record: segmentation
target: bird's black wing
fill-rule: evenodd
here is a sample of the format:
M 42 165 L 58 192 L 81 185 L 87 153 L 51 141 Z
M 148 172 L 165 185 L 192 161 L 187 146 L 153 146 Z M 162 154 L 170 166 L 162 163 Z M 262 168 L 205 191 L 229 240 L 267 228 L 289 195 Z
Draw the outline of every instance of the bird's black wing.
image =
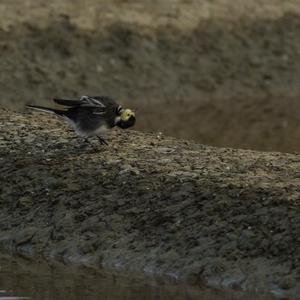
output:
M 120 115 L 121 111 L 123 110 L 122 106 L 117 103 L 114 99 L 106 96 L 93 96 L 91 98 L 102 103 L 105 107 L 105 111 L 110 112 L 115 114 Z
M 61 105 L 74 107 L 78 106 L 85 107 L 93 107 L 100 108 L 104 109 L 106 106 L 104 103 L 106 99 L 105 98 L 100 96 L 98 97 L 83 96 L 79 99 L 81 100 L 70 100 L 58 98 L 54 98 L 53 101 L 56 103 Z
M 123 107 L 117 104 L 115 100 L 109 97 L 105 96 L 83 96 L 78 100 L 70 100 L 58 98 L 52 99 L 58 104 L 63 105 L 69 107 L 68 110 L 70 113 L 82 111 L 91 113 L 93 115 L 98 115 L 103 116 L 108 114 L 112 114 L 113 119 L 115 116 L 115 114 L 119 114 Z
M 93 97 L 89 97 L 100 103 L 106 107 L 110 107 L 115 106 L 117 107 L 118 105 L 115 100 L 109 97 L 105 96 L 91 96 Z
M 98 97 L 82 96 L 80 99 L 81 104 L 79 105 L 82 106 L 88 106 L 94 107 L 92 106 L 99 107 L 105 108 L 106 106 L 103 101 L 103 98 L 105 98 L 100 96 Z

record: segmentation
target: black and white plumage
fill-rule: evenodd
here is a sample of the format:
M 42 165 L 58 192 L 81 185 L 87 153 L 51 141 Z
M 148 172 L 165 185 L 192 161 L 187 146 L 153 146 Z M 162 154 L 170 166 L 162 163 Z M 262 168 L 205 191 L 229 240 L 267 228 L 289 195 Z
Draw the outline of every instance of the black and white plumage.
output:
M 83 96 L 78 100 L 70 100 L 55 98 L 52 100 L 57 104 L 65 106 L 64 110 L 57 109 L 33 105 L 27 105 L 28 108 L 54 114 L 66 120 L 72 127 L 78 135 L 86 139 L 93 136 L 97 136 L 102 144 L 107 144 L 103 136 L 107 130 L 117 126 L 123 129 L 129 128 L 135 124 L 135 113 L 129 109 L 123 109 L 121 105 L 118 105 L 114 99 L 104 96 Z

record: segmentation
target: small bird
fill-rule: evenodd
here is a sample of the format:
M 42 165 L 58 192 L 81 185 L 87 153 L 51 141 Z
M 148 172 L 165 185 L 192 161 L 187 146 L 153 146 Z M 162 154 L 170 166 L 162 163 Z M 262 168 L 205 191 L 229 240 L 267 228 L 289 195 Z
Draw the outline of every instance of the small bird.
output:
M 26 107 L 32 109 L 56 115 L 66 120 L 78 135 L 82 137 L 89 143 L 88 137 L 97 136 L 101 144 L 109 145 L 103 136 L 107 130 L 117 126 L 123 129 L 129 128 L 134 125 L 136 120 L 135 113 L 130 109 L 125 109 L 120 105 L 118 105 L 114 99 L 106 96 L 83 96 L 78 100 L 70 100 L 55 98 L 52 100 L 57 104 L 65 106 L 64 110 L 57 109 L 33 105 L 26 105 Z

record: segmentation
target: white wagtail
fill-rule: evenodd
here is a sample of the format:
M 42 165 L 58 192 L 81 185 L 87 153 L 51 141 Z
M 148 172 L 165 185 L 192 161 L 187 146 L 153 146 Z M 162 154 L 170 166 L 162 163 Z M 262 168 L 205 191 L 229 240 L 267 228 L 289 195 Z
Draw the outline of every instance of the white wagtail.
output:
M 54 98 L 53 101 L 60 105 L 66 106 L 65 110 L 61 110 L 57 109 L 40 106 L 31 105 L 27 105 L 28 108 L 54 114 L 66 120 L 73 128 L 78 135 L 84 138 L 89 143 L 88 137 L 97 136 L 101 144 L 107 144 L 107 143 L 103 136 L 107 130 L 116 126 L 125 129 L 134 125 L 136 120 L 135 113 L 131 110 L 122 108 L 122 106 L 117 104 L 116 101 L 109 97 L 103 96 L 83 96 L 78 100 L 70 100 Z

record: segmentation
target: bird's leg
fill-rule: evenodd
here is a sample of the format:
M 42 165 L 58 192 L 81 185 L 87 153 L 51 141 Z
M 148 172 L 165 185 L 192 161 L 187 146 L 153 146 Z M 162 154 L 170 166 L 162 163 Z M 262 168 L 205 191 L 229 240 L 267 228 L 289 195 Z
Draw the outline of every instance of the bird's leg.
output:
M 105 145 L 103 144 L 108 145 L 107 141 L 103 138 L 101 136 L 97 136 L 101 145 Z

